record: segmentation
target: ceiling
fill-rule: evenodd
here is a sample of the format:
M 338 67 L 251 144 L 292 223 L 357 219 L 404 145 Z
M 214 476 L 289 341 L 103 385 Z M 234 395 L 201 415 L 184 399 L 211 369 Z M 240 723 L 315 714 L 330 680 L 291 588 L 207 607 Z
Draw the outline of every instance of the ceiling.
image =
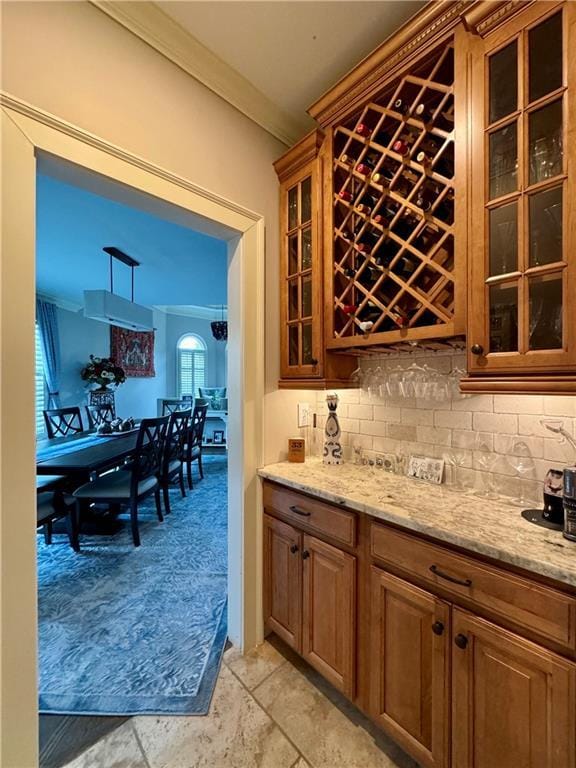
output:
M 38 292 L 76 308 L 83 307 L 83 290 L 88 289 L 109 289 L 109 256 L 102 251 L 103 246 L 116 246 L 142 264 L 135 269 L 135 302 L 148 306 L 193 305 L 203 307 L 226 304 L 227 262 L 227 247 L 224 241 L 201 233 L 54 178 L 39 173 L 37 181 L 36 274 Z M 114 269 L 114 292 L 130 299 L 130 269 L 119 262 Z
M 247 1 L 221 0 L 187 2 L 167 0 L 160 3 L 161 10 L 225 62 L 248 80 L 271 101 L 293 117 L 305 129 L 309 130 L 315 123 L 306 115 L 306 109 L 353 67 L 425 5 L 424 1 L 406 0 L 377 0 L 373 2 L 342 0 L 319 2 L 312 0 Z

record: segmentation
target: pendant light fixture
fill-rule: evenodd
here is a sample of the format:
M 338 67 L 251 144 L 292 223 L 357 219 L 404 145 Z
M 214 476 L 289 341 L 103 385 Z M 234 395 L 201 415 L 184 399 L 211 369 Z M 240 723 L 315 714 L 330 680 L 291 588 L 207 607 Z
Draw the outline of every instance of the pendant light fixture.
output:
M 211 328 L 213 336 L 217 341 L 227 341 L 228 337 L 228 321 L 223 319 L 224 310 L 224 306 L 222 304 L 221 311 L 221 320 L 216 320 L 211 322 Z

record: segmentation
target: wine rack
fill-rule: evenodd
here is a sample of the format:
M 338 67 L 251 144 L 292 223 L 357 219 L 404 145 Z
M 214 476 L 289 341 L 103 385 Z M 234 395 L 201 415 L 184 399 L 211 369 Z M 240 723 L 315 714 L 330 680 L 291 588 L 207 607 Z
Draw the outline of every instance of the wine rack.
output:
M 454 46 L 451 38 L 414 65 L 346 121 L 334 127 L 332 141 L 331 220 L 333 251 L 331 278 L 334 300 L 330 347 L 342 348 L 453 336 L 458 333 L 463 304 L 456 282 L 457 269 L 455 207 L 455 139 Z

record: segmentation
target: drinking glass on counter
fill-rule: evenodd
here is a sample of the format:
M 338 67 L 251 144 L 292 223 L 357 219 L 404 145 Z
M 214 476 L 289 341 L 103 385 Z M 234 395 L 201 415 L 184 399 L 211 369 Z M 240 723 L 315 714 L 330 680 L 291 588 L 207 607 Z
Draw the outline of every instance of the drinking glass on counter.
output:
M 477 433 L 475 441 L 474 450 L 476 454 L 476 461 L 479 469 L 485 474 L 481 479 L 481 484 L 476 491 L 476 495 L 493 500 L 499 498 L 495 490 L 493 470 L 499 457 L 494 453 L 488 436 L 483 433 Z
M 530 449 L 525 441 L 513 439 L 510 443 L 509 452 L 506 458 L 509 465 L 515 471 L 518 481 L 519 493 L 512 501 L 513 504 L 522 507 L 526 507 L 529 502 L 526 496 L 525 479 L 534 474 L 535 468 L 535 463 L 531 455 Z

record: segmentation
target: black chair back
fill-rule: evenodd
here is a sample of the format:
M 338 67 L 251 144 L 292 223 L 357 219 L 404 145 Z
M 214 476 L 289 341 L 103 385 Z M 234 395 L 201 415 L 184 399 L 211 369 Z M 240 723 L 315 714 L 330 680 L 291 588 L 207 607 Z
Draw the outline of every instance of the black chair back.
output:
M 203 446 L 202 445 L 203 434 L 206 420 L 206 416 L 208 408 L 207 404 L 196 405 L 194 408 L 189 433 L 189 442 L 191 448 Z
M 80 409 L 79 407 L 71 407 L 67 408 L 49 409 L 43 411 L 44 419 L 48 438 L 61 437 L 79 433 L 84 431 Z
M 178 399 L 163 399 L 162 404 L 162 416 L 170 415 L 175 412 L 190 409 L 190 402 L 183 398 Z
M 153 418 L 146 418 L 141 420 L 131 467 L 132 472 L 131 483 L 131 498 L 136 498 L 139 483 L 149 477 L 159 475 L 161 468 L 165 439 L 169 420 L 169 416 Z
M 96 429 L 105 423 L 110 423 L 114 418 L 114 411 L 112 405 L 108 404 L 104 404 L 100 405 L 91 405 L 85 406 L 88 420 L 89 429 Z
M 183 448 L 186 438 L 188 430 L 188 425 L 191 417 L 192 411 L 189 409 L 185 411 L 176 411 L 169 416 L 169 421 L 166 435 L 163 455 L 162 474 L 167 474 L 170 463 L 176 460 L 182 460 L 183 454 Z

